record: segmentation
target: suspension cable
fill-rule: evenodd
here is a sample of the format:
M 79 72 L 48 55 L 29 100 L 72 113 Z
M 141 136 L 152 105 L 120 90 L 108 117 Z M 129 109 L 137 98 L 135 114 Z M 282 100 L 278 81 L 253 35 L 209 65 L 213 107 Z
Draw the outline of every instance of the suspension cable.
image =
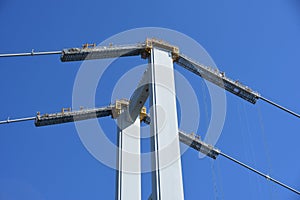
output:
M 243 163 L 237 160 L 222 152 L 221 151 L 219 155 L 221 155 L 226 158 L 246 168 L 263 177 L 289 190 L 299 195 L 300 195 L 300 192 L 297 190 L 277 180 L 273 178 L 268 175 L 261 172 Z
M 30 117 L 15 119 L 9 119 L 9 118 L 8 116 L 7 120 L 0 121 L 0 124 L 12 123 L 17 122 L 27 121 L 31 120 L 35 120 L 37 118 L 35 117 Z
M 63 52 L 61 51 L 56 51 L 40 52 L 34 52 L 34 50 L 33 50 L 29 53 L 21 53 L 5 54 L 0 54 L 0 57 L 13 57 L 28 56 L 32 56 L 47 55 L 60 54 Z
M 264 101 L 280 109 L 293 115 L 299 118 L 300 118 L 300 115 L 280 105 L 268 99 L 261 96 L 259 98 Z

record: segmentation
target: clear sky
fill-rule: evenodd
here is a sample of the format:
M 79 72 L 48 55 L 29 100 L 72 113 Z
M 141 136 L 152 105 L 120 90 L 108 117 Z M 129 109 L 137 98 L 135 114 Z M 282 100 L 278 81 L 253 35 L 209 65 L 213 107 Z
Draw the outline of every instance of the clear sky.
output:
M 236 0 L 200 1 L 99 1 L 93 0 L 75 1 L 0 0 L 0 53 L 7 53 L 55 50 L 72 47 L 79 47 L 84 43 L 99 43 L 111 36 L 125 30 L 142 27 L 162 27 L 172 29 L 188 35 L 202 45 L 214 60 L 219 69 L 226 72 L 226 76 L 239 80 L 268 98 L 300 113 L 299 75 L 300 71 L 300 3 L 296 0 L 264 0 L 240 1 Z M 0 199 L 44 200 L 73 199 L 114 199 L 115 191 L 115 171 L 96 160 L 83 146 L 73 123 L 37 128 L 30 122 L 0 125 Z M 295 188 L 300 189 L 299 132 L 299 119 L 260 101 L 253 105 L 227 92 L 227 116 L 222 134 L 216 146 L 224 152 L 246 163 Z M 44 113 L 58 112 L 63 107 L 72 107 L 72 87 L 81 62 L 61 63 L 58 55 L 42 57 L 24 57 L 0 59 L 0 119 L 34 116 L 38 110 Z M 185 199 L 299 199 L 297 195 L 268 181 L 221 157 L 214 161 L 208 158 L 200 159 L 196 150 L 190 149 L 183 154 L 182 162 Z M 201 116 L 200 128 L 196 131 L 203 136 L 209 120 L 205 113 L 210 104 L 204 94 L 205 88 L 200 79 L 187 72 L 182 72 L 192 83 L 200 102 Z M 124 61 L 126 65 L 116 62 L 108 75 L 115 81 L 136 62 L 135 58 Z M 103 84 L 107 86 L 107 92 L 97 94 L 97 106 L 108 105 L 110 97 L 104 96 L 110 93 L 112 83 L 108 80 Z M 151 192 L 149 173 L 143 175 L 142 198 L 147 199 Z M 111 118 L 98 120 L 112 135 L 117 132 Z M 119 67 L 125 67 L 120 71 L 116 72 Z M 113 141 L 116 136 L 109 136 Z

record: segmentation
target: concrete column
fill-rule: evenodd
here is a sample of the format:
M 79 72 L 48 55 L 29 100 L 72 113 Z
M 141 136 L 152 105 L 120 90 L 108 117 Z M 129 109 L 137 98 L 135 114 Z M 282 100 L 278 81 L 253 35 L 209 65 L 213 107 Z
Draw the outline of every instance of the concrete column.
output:
M 152 136 L 151 143 L 152 150 L 154 153 L 152 159 L 152 166 L 153 170 L 152 175 L 152 194 L 151 198 L 154 200 L 180 200 L 184 199 L 181 163 L 179 142 L 177 117 L 176 98 L 174 78 L 173 60 L 170 52 L 153 47 L 151 52 L 151 56 L 149 61 L 151 66 L 150 102 L 151 110 L 151 132 Z
M 141 200 L 141 173 L 140 150 L 140 121 L 139 117 L 132 123 L 124 111 L 124 114 L 122 114 L 117 118 L 118 128 L 118 146 L 119 148 L 117 158 L 117 179 L 116 184 L 117 182 L 116 200 Z

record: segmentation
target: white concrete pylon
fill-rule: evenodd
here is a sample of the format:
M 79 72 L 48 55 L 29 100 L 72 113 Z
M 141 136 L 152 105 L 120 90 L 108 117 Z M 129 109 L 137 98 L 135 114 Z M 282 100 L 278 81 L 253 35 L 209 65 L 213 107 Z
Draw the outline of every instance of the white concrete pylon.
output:
M 154 200 L 180 200 L 184 199 L 184 195 L 182 179 L 182 173 L 180 151 L 178 129 L 176 99 L 173 63 L 171 52 L 154 47 L 153 47 L 151 51 L 150 61 L 151 69 L 150 104 L 151 108 L 150 112 L 151 112 L 151 146 L 153 154 L 152 161 L 153 172 L 152 173 L 152 194 L 151 198 Z
M 125 111 L 117 118 L 118 130 L 118 144 L 117 167 L 117 175 L 116 200 L 141 200 L 141 173 L 140 150 L 140 121 L 139 116 L 133 124 Z

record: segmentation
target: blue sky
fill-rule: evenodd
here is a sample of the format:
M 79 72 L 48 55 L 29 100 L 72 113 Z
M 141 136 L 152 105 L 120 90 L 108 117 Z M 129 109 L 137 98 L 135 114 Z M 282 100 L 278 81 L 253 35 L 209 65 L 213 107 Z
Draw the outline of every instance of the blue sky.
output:
M 296 0 L 239 1 L 235 0 L 205 1 L 153 1 L 149 2 L 133 1 L 74 1 L 0 0 L 0 20 L 1 26 L 0 53 L 29 52 L 33 49 L 37 51 L 58 50 L 71 47 L 78 47 L 87 42 L 99 43 L 113 35 L 129 29 L 141 27 L 162 27 L 176 30 L 190 36 L 204 47 L 221 70 L 226 72 L 227 76 L 241 81 L 266 97 L 300 113 L 299 75 L 300 29 L 300 3 Z M 36 128 L 32 122 L 0 125 L 0 199 L 114 199 L 115 189 L 115 171 L 102 164 L 92 157 L 82 144 L 72 123 L 48 127 Z M 298 158 L 299 146 L 299 119 L 294 117 L 260 101 L 253 105 L 227 93 L 227 112 L 225 124 L 222 134 L 216 146 L 224 152 L 300 190 L 300 162 Z M 61 63 L 57 55 L 44 57 L 10 58 L 0 59 L 0 119 L 15 118 L 34 115 L 38 111 L 51 113 L 72 105 L 72 91 L 74 81 L 81 62 Z M 186 199 L 298 199 L 296 195 L 252 173 L 221 157 L 214 161 L 207 158 L 199 159 L 196 151 L 190 149 L 182 156 L 183 178 Z M 205 100 L 201 81 L 193 75 L 182 70 L 183 74 L 191 81 L 203 107 L 210 105 Z M 146 200 L 151 192 L 149 174 L 144 174 L 142 198 Z M 113 133 L 117 132 L 114 124 L 110 118 L 98 120 Z M 107 105 L 107 99 L 100 94 L 96 105 Z M 129 70 L 135 59 L 126 59 L 124 71 Z M 209 119 L 204 117 L 200 130 L 204 131 Z M 109 75 L 116 79 L 122 74 L 111 71 Z M 116 62 L 115 69 L 121 65 Z M 108 89 L 111 82 L 106 82 Z

